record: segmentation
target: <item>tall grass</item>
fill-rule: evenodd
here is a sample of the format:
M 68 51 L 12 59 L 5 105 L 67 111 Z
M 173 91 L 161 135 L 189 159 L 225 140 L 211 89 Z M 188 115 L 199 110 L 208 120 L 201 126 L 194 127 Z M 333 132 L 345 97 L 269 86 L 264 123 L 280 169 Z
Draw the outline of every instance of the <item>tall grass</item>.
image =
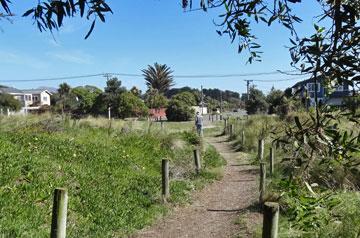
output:
M 0 131 L 0 234 L 6 237 L 49 237 L 51 219 L 52 193 L 55 187 L 66 187 L 69 191 L 69 200 L 67 233 L 68 237 L 120 237 L 125 236 L 153 222 L 156 217 L 166 212 L 167 208 L 161 202 L 161 159 L 169 157 L 171 170 L 171 195 L 170 202 L 179 203 L 188 201 L 190 192 L 218 175 L 210 167 L 222 164 L 213 161 L 221 160 L 210 147 L 205 153 L 210 158 L 205 160 L 206 171 L 198 177 L 194 175 L 192 147 L 177 134 L 151 133 L 144 131 L 134 131 L 130 133 L 124 133 L 119 130 L 114 130 L 109 134 L 107 128 L 95 128 L 87 124 L 77 123 L 51 118 L 41 119 L 34 117 L 4 119 Z M 212 161 L 208 167 L 206 161 Z
M 346 171 L 334 161 L 326 164 L 314 164 L 309 177 L 300 180 L 293 176 L 293 170 L 297 168 L 295 164 L 289 164 L 286 158 L 291 157 L 293 151 L 285 152 L 278 148 L 275 152 L 275 172 L 272 177 L 268 176 L 268 185 L 265 200 L 279 202 L 281 209 L 281 217 L 279 237 L 360 237 L 360 220 L 355 217 L 359 217 L 360 205 L 360 195 L 358 190 L 356 190 L 356 183 L 360 177 L 354 172 Z M 234 143 L 234 147 L 249 154 L 253 159 L 255 165 L 258 161 L 257 156 L 258 140 L 262 138 L 265 139 L 265 158 L 268 165 L 268 157 L 269 149 L 274 138 L 280 133 L 284 133 L 283 129 L 285 124 L 294 124 L 293 116 L 300 116 L 300 120 L 306 120 L 308 116 L 297 113 L 284 119 L 284 122 L 275 117 L 267 116 L 250 116 L 248 120 L 237 120 L 233 119 L 229 122 L 234 124 L 236 129 L 235 134 L 231 139 Z M 337 183 L 345 179 L 352 186 L 344 187 L 338 186 Z M 340 123 L 341 127 L 346 129 L 352 126 L 351 122 L 342 121 Z M 261 237 L 261 228 L 260 226 L 254 236 Z M 241 131 L 245 131 L 245 144 L 241 139 Z M 331 174 L 323 172 L 329 170 L 329 165 L 333 169 Z M 303 183 L 304 179 L 308 184 Z M 358 128 L 353 128 L 353 130 L 358 130 Z

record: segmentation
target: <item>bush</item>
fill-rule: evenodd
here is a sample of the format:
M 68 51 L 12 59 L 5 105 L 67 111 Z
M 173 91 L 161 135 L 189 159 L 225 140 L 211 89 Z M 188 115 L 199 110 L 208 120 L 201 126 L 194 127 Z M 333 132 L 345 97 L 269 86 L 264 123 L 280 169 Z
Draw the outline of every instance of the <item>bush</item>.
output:
M 120 95 L 118 100 L 119 100 L 118 106 L 117 111 L 118 109 L 118 114 L 121 118 L 134 117 L 143 117 L 148 115 L 148 109 L 143 101 L 132 93 L 130 92 L 125 92 Z
M 195 105 L 196 101 L 194 95 L 188 92 L 184 92 L 173 96 L 166 111 L 166 115 L 168 120 L 171 121 L 187 121 L 191 120 L 195 112 L 193 108 L 190 107 L 194 105 Z
M 14 111 L 19 111 L 21 108 L 21 104 L 19 100 L 15 99 L 12 95 L 3 93 L 0 93 L 0 108 L 13 110 Z

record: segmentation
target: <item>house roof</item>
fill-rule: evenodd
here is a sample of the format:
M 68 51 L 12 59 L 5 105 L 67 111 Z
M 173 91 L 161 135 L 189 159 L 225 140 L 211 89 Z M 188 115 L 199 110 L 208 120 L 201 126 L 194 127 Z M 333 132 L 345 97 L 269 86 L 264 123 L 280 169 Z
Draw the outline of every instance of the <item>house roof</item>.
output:
M 52 93 L 47 90 L 39 89 L 30 89 L 28 90 L 23 90 L 23 93 L 28 94 L 42 94 L 40 93 L 45 92 L 48 93 L 50 95 L 52 95 Z

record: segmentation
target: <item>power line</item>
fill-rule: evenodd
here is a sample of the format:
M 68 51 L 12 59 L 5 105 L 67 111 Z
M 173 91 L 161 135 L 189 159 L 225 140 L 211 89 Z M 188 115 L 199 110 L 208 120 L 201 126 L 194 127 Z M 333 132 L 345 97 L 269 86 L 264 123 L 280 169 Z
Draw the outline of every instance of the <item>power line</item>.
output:
M 43 78 L 28 79 L 12 80 L 0 80 L 0 82 L 16 83 L 17 82 L 30 82 L 51 81 L 65 80 L 85 78 L 98 77 L 104 77 L 108 78 L 112 75 L 116 76 L 129 77 L 143 77 L 143 74 L 117 73 L 99 73 L 97 74 L 78 75 L 74 76 L 57 77 Z M 293 70 L 289 71 L 278 71 L 264 72 L 254 73 L 232 74 L 206 74 L 184 75 L 174 75 L 173 78 L 199 78 L 197 79 L 206 78 L 235 78 L 240 77 L 261 76 L 268 75 L 285 74 L 293 72 L 297 72 L 297 70 Z M 300 78 L 298 77 L 296 78 L 277 79 L 271 80 L 266 80 L 254 79 L 254 81 L 263 82 L 270 82 L 285 81 L 296 80 Z

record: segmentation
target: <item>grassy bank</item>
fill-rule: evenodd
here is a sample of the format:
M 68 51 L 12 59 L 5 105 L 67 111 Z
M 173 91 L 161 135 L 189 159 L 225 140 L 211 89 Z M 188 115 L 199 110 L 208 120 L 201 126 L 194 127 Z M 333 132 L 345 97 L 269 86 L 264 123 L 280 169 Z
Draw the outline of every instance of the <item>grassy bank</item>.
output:
M 30 118 L 18 118 L 2 119 L 0 138 L 0 170 L 3 174 L 0 178 L 0 234 L 6 237 L 48 237 L 51 223 L 52 194 L 55 187 L 66 187 L 69 191 L 69 199 L 67 237 L 122 237 L 144 227 L 166 212 L 168 208 L 161 203 L 161 159 L 170 158 L 171 184 L 171 193 L 170 204 L 183 203 L 189 200 L 189 195 L 192 190 L 202 187 L 206 183 L 221 176 L 219 169 L 223 164 L 222 159 L 211 146 L 204 151 L 203 158 L 205 170 L 198 176 L 194 175 L 193 154 L 193 145 L 180 133 L 149 133 L 142 131 L 124 131 L 112 129 L 110 135 L 107 128 L 96 128 L 84 122 L 74 125 L 55 118 L 42 119 L 29 117 Z
M 321 163 L 322 160 L 313 163 L 311 169 L 306 178 L 299 178 L 293 176 L 298 168 L 291 160 L 291 156 L 294 151 L 285 151 L 280 148 L 275 149 L 275 172 L 272 177 L 267 172 L 267 190 L 265 198 L 266 201 L 274 201 L 280 203 L 280 220 L 279 237 L 358 237 L 360 234 L 360 224 L 359 219 L 360 203 L 359 182 L 359 167 L 347 170 L 334 160 L 327 163 Z M 273 139 L 284 133 L 285 124 L 290 125 L 295 124 L 294 118 L 290 117 L 283 121 L 276 117 L 266 116 L 252 116 L 247 120 L 238 120 L 232 119 L 231 121 L 235 126 L 235 135 L 229 139 L 233 140 L 234 147 L 249 154 L 253 160 L 253 164 L 259 164 L 257 157 L 258 141 L 262 137 L 265 141 L 265 159 L 268 167 L 269 149 L 272 143 Z M 343 129 L 352 128 L 356 133 L 356 128 L 351 127 L 351 123 L 342 120 L 340 124 Z M 261 226 L 254 233 L 254 237 L 261 237 Z M 242 141 L 241 132 L 244 131 L 246 141 Z M 353 154 L 354 158 L 359 157 L 359 154 Z M 306 120 L 300 114 L 300 120 Z

